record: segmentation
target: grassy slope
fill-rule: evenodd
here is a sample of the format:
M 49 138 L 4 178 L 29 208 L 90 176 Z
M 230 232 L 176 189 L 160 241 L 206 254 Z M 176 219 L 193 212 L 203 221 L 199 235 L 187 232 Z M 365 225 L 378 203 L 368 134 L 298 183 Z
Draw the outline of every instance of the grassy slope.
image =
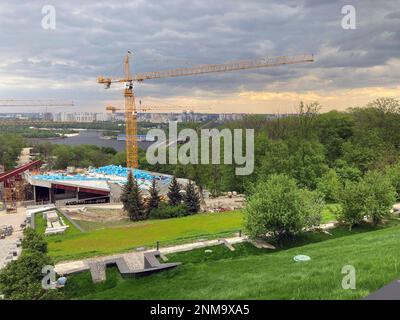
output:
M 400 276 L 400 250 L 398 249 L 400 237 L 400 226 L 396 225 L 385 229 L 348 235 L 344 229 L 337 238 L 318 242 L 272 253 L 263 252 L 243 244 L 232 254 L 224 247 L 214 247 L 210 257 L 205 257 L 204 249 L 170 256 L 171 261 L 176 260 L 186 262 L 177 269 L 143 278 L 126 280 L 121 279 L 115 269 L 109 269 L 106 283 L 92 285 L 89 273 L 75 275 L 70 278 L 67 293 L 70 297 L 94 299 L 360 299 Z M 342 290 L 341 283 L 344 276 L 340 271 L 344 265 L 352 265 L 356 268 L 357 290 Z M 297 254 L 307 254 L 313 259 L 309 262 L 295 263 L 292 257 Z
M 49 254 L 56 261 L 76 259 L 97 255 L 102 255 L 130 250 L 142 246 L 154 246 L 157 241 L 161 241 L 161 245 L 164 246 L 176 243 L 194 241 L 190 238 L 202 237 L 203 238 L 216 238 L 222 236 L 232 236 L 234 233 L 243 228 L 243 214 L 239 211 L 230 211 L 232 212 L 199 214 L 187 217 L 161 220 L 149 220 L 144 222 L 134 223 L 123 221 L 116 225 L 112 223 L 107 225 L 92 223 L 82 224 L 83 228 L 87 227 L 89 232 L 83 233 L 71 231 L 75 228 L 70 227 L 65 235 L 56 235 L 48 238 L 49 246 Z M 334 220 L 334 216 L 333 212 L 337 205 L 327 205 L 322 214 L 324 223 Z M 92 230 L 97 227 L 101 229 Z
M 237 211 L 232 212 L 200 214 L 186 217 L 162 220 L 152 220 L 136 223 L 121 227 L 107 228 L 89 232 L 77 234 L 56 235 L 48 238 L 49 249 L 49 253 L 56 261 L 72 259 L 96 255 L 100 255 L 124 251 L 141 246 L 154 246 L 157 240 L 161 241 L 162 245 L 184 241 L 184 238 L 200 236 L 203 237 L 216 237 L 220 234 L 225 233 L 231 235 L 236 232 L 241 228 L 243 218 L 241 213 Z

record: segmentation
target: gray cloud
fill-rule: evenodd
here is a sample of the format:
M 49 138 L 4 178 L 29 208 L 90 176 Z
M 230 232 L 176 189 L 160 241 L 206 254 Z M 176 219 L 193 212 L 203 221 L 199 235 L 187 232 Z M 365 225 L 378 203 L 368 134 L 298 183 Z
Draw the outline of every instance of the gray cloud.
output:
M 389 70 L 385 78 L 370 69 L 379 66 L 385 66 L 395 59 L 399 59 L 400 37 L 398 0 L 379 1 L 365 0 L 352 0 L 357 12 L 357 30 L 345 30 L 341 28 L 341 8 L 347 1 L 295 0 L 282 1 L 196 0 L 189 1 L 179 0 L 158 1 L 154 0 L 141 0 L 113 3 L 109 1 L 53 1 L 57 11 L 57 30 L 47 31 L 41 28 L 41 8 L 47 1 L 28 2 L 11 0 L 0 3 L 0 79 L 6 92 L 0 88 L 0 98 L 67 98 L 79 101 L 90 108 L 103 100 L 120 98 L 120 91 L 105 92 L 95 82 L 95 77 L 101 74 L 117 76 L 122 74 L 122 58 L 127 49 L 134 50 L 132 72 L 139 72 L 209 63 L 221 63 L 225 61 L 269 55 L 287 55 L 307 52 L 316 54 L 316 62 L 311 64 L 193 77 L 160 80 L 138 86 L 137 93 L 144 96 L 165 97 L 176 95 L 190 96 L 194 89 L 221 94 L 235 93 L 239 90 L 264 90 L 290 87 L 292 81 L 307 76 L 318 80 L 295 85 L 298 91 L 398 85 L 398 76 Z M 8 77 L 14 80 L 7 85 Z

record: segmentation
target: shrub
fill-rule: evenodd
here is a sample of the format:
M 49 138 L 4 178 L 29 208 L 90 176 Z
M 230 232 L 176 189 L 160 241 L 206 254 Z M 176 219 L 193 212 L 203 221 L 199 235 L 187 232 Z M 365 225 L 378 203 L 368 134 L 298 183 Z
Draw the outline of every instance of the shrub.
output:
M 297 187 L 295 180 L 285 175 L 273 175 L 266 181 L 259 182 L 253 194 L 249 197 L 248 202 L 245 208 L 245 226 L 250 237 L 254 238 L 266 236 L 269 232 L 278 239 L 289 236 L 290 237 L 301 231 L 304 228 L 319 224 L 321 217 L 321 213 L 323 206 L 323 201 L 316 193 Z
M 338 201 L 341 206 L 341 210 L 337 214 L 337 220 L 340 222 L 348 225 L 351 231 L 352 227 L 362 222 L 364 218 L 365 212 L 365 198 L 366 194 L 365 185 L 361 181 L 359 182 L 347 181 L 339 194 Z
M 399 163 L 394 166 L 389 168 L 386 173 L 387 178 L 389 179 L 393 187 L 395 188 L 397 200 L 400 200 L 400 163 Z
M 331 169 L 328 171 L 322 176 L 317 184 L 317 190 L 324 196 L 324 200 L 328 202 L 336 202 L 341 185 L 337 174 L 335 170 Z
M 159 207 L 151 210 L 150 213 L 150 219 L 166 219 L 170 218 L 179 217 L 190 215 L 190 214 L 187 207 L 183 204 L 175 206 L 171 206 L 165 203 L 161 203 Z
M 367 215 L 371 220 L 374 226 L 375 226 L 382 222 L 383 218 L 390 216 L 392 207 L 396 200 L 396 190 L 392 185 L 390 180 L 386 177 L 378 173 L 374 172 L 369 172 L 364 176 L 363 182 L 367 191 L 365 201 L 365 211 Z
M 364 218 L 368 217 L 376 227 L 381 222 L 383 218 L 389 216 L 392 205 L 396 202 L 396 192 L 389 179 L 381 174 L 374 172 L 369 172 L 358 182 L 354 182 L 350 181 L 346 183 L 344 188 L 340 193 L 339 199 L 342 209 L 338 215 L 338 220 L 348 225 L 350 230 L 355 225 L 361 223 Z
M 22 241 L 22 248 L 25 250 L 32 251 L 36 251 L 40 253 L 45 254 L 47 253 L 47 243 L 43 236 L 37 233 L 34 229 L 28 228 L 24 230 L 24 237 Z
M 11 262 L 4 268 L 0 272 L 0 292 L 5 295 L 5 299 L 18 300 L 22 299 L 27 300 L 50 299 L 56 299 L 63 298 L 62 292 L 55 290 L 43 290 L 41 281 L 43 280 L 42 268 L 47 265 L 52 265 L 52 261 L 47 255 L 47 246 L 43 245 L 43 237 L 38 234 L 32 229 L 27 229 L 24 233 L 24 239 L 22 245 L 22 255 L 16 260 Z

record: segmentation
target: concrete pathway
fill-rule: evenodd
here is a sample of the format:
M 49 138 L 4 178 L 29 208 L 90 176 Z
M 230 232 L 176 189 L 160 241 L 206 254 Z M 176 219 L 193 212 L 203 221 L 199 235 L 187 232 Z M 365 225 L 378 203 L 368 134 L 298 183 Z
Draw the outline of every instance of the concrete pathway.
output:
M 98 265 L 112 260 L 123 259 L 130 270 L 139 270 L 144 269 L 144 252 L 130 252 L 128 253 L 118 254 L 101 257 L 91 258 L 80 260 L 60 263 L 55 265 L 55 271 L 60 275 L 65 275 L 79 272 L 92 270 L 96 273 L 96 269 Z
M 75 261 L 63 262 L 56 264 L 55 269 L 56 272 L 61 275 L 65 275 L 85 271 L 91 270 L 95 271 L 97 263 L 103 263 L 107 261 L 114 260 L 122 258 L 126 263 L 130 270 L 139 270 L 144 269 L 144 254 L 155 251 L 153 249 L 139 252 L 132 252 L 101 257 L 91 258 Z M 235 244 L 247 241 L 247 237 L 235 237 L 221 240 L 209 240 L 185 244 L 162 248 L 159 249 L 160 254 L 164 255 L 172 253 L 180 252 L 222 244 L 226 241 L 229 247 Z M 100 273 L 98 277 L 101 277 Z
M 19 240 L 23 235 L 23 231 L 20 227 L 20 224 L 23 223 L 26 217 L 25 210 L 24 208 L 18 208 L 18 213 L 10 213 L 0 212 L 0 226 L 6 225 L 7 226 L 11 225 L 13 227 L 14 231 L 12 235 L 8 236 L 4 239 L 0 239 L 0 270 L 9 262 L 16 259 L 20 255 L 21 251 L 21 247 L 16 247 Z M 17 256 L 13 256 L 12 252 L 17 252 Z
M 222 244 L 226 245 L 231 251 L 231 246 L 235 244 L 241 243 L 247 241 L 247 237 L 233 237 L 231 238 L 219 239 L 202 241 L 190 243 L 180 245 L 170 246 L 172 247 L 159 248 L 159 252 L 164 255 L 174 253 L 186 251 L 189 251 L 195 249 L 213 246 Z
M 97 263 L 115 259 L 123 258 L 132 270 L 136 270 L 143 269 L 144 265 L 144 254 L 155 251 L 153 249 L 139 252 L 132 252 L 101 257 L 59 263 L 55 266 L 55 270 L 58 274 L 63 275 L 90 270 L 92 264 L 93 266 Z M 196 249 L 214 246 L 223 244 L 230 250 L 234 249 L 232 245 L 248 241 L 248 236 L 240 236 L 228 238 L 200 241 L 166 247 L 160 247 L 158 250 L 162 256 L 173 253 L 189 251 Z M 319 226 L 319 229 L 324 230 L 332 229 L 335 225 L 335 223 L 329 223 Z
M 23 231 L 20 226 L 25 220 L 26 218 L 26 209 L 22 207 L 18 207 L 17 213 L 6 213 L 5 211 L 1 211 L 0 214 L 0 226 L 5 225 L 9 225 L 13 226 L 14 231 L 12 235 L 7 237 L 6 239 L 16 239 L 22 237 Z

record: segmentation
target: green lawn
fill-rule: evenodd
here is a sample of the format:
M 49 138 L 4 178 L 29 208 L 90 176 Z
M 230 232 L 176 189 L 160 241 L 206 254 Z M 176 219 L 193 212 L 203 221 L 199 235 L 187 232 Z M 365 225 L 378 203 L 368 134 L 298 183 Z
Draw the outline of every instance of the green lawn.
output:
M 400 252 L 399 248 L 400 238 L 400 225 L 396 220 L 392 226 L 379 230 L 357 228 L 352 232 L 340 228 L 333 231 L 333 236 L 322 234 L 310 234 L 306 240 L 314 243 L 303 245 L 297 243 L 296 247 L 273 252 L 256 249 L 249 244 L 236 245 L 237 251 L 231 252 L 224 246 L 212 247 L 213 252 L 208 254 L 201 249 L 169 256 L 170 261 L 183 261 L 182 265 L 173 270 L 141 278 L 123 280 L 115 269 L 108 269 L 106 282 L 99 284 L 93 284 L 88 272 L 69 277 L 65 291 L 68 298 L 103 299 L 359 299 L 400 277 Z M 356 269 L 356 290 L 342 290 L 341 283 L 344 276 L 340 271 L 344 265 L 353 265 Z M 298 254 L 307 254 L 313 259 L 308 262 L 293 262 L 293 256 Z
M 160 241 L 162 245 L 168 245 L 174 243 L 193 241 L 193 238 L 199 237 L 206 238 L 215 238 L 221 236 L 231 236 L 242 228 L 242 223 L 243 217 L 241 212 L 237 211 L 230 212 L 199 214 L 185 217 L 162 220 L 150 220 L 142 222 L 129 224 L 125 226 L 111 227 L 83 233 L 79 233 L 60 235 L 56 235 L 46 238 L 48 242 L 49 254 L 55 261 L 66 260 L 125 251 L 142 246 L 154 246 L 156 241 Z
M 79 222 L 84 229 L 89 232 L 81 233 L 71 226 L 64 235 L 56 235 L 48 237 L 49 255 L 57 262 L 63 260 L 70 260 L 99 255 L 103 255 L 130 250 L 142 246 L 155 246 L 156 241 L 160 241 L 161 246 L 193 241 L 197 238 L 216 238 L 224 236 L 232 236 L 241 229 L 243 229 L 243 215 L 241 211 L 231 211 L 231 212 L 199 214 L 185 217 L 161 220 L 151 220 L 135 223 L 124 221 L 119 221 L 115 223 L 105 223 Z M 322 217 L 322 223 L 324 223 L 335 220 L 334 212 L 338 205 L 330 204 L 323 210 Z M 38 226 L 40 229 L 40 220 Z M 68 222 L 65 218 L 64 221 Z

